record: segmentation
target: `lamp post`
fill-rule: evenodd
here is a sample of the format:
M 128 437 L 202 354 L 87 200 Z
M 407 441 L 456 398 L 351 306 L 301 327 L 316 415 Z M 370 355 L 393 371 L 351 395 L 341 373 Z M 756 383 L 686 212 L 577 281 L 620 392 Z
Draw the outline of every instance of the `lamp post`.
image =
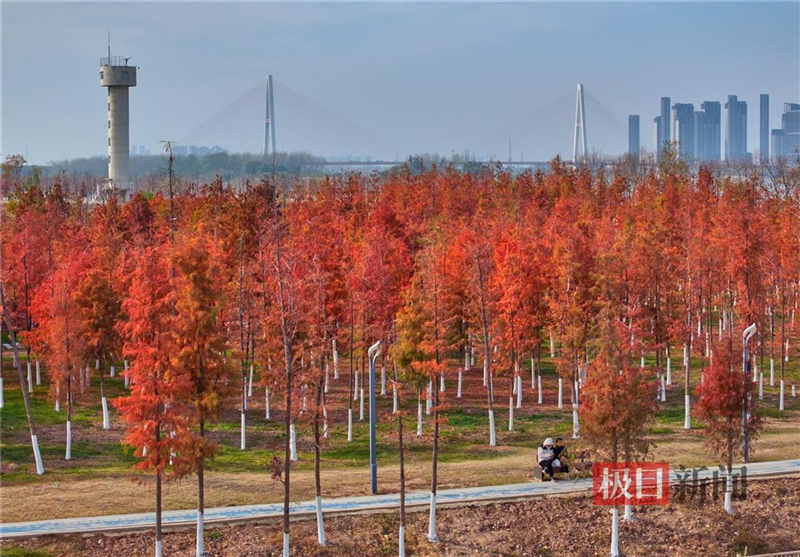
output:
M 748 343 L 756 331 L 756 325 L 754 322 L 743 331 L 743 357 L 742 365 L 744 386 L 747 391 L 747 383 L 750 379 L 750 361 L 748 347 Z M 747 432 L 747 422 L 749 418 L 750 396 L 748 391 L 742 413 L 742 441 L 743 461 L 747 464 L 749 457 L 749 440 Z
M 370 424 L 369 428 L 370 434 L 370 460 L 371 488 L 372 494 L 377 494 L 377 473 L 376 450 L 376 395 L 375 391 L 376 381 L 376 359 L 380 354 L 381 349 L 379 340 L 368 349 L 369 367 L 369 387 L 370 399 L 369 403 L 370 413 Z

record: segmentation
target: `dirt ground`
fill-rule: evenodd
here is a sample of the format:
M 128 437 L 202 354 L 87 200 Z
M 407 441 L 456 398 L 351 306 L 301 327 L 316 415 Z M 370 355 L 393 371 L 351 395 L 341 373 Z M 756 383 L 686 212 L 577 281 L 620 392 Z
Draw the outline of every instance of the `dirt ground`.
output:
M 21 402 L 11 403 L 19 388 L 10 373 L 6 373 L 6 406 L 0 420 L 0 501 L 0 521 L 7 522 L 153 511 L 153 477 L 139 474 L 132 468 L 137 459 L 121 443 L 126 429 L 115 410 L 111 412 L 111 430 L 103 430 L 97 379 L 80 399 L 75 411 L 80 418 L 73 426 L 73 461 L 64 461 L 64 415 L 55 413 L 43 387 L 37 388 L 33 397 L 39 417 L 39 437 L 48 474 L 36 476 Z M 496 399 L 499 447 L 488 447 L 484 389 L 480 369 L 465 375 L 463 399 L 455 399 L 453 379 L 448 384 L 440 443 L 439 484 L 440 489 L 530 481 L 536 446 L 547 436 L 565 435 L 571 449 L 581 450 L 581 441 L 568 439 L 572 431 L 571 408 L 557 409 L 555 375 L 545 375 L 544 405 L 535 404 L 535 395 L 526 387 L 523 409 L 515 412 L 515 431 L 507 431 L 503 396 Z M 210 434 L 223 450 L 210 464 L 206 474 L 206 503 L 208 507 L 281 502 L 283 487 L 271 480 L 266 466 L 274 454 L 282 455 L 283 442 L 281 401 L 273 401 L 272 420 L 263 420 L 263 396 L 254 396 L 249 407 L 248 451 L 239 451 L 238 411 L 234 402 Z M 369 484 L 367 423 L 355 422 L 353 443 L 346 443 L 347 378 L 344 372 L 340 381 L 332 383 L 330 398 L 331 438 L 322 442 L 322 487 L 324 497 L 368 495 Z M 653 459 L 669 462 L 671 466 L 716 466 L 718 460 L 703 447 L 703 429 L 683 430 L 682 385 L 674 384 L 652 428 Z M 763 404 L 768 411 L 765 429 L 753 445 L 753 461 L 800 458 L 800 399 L 788 397 L 786 413 L 776 413 L 776 388 L 768 389 Z M 423 438 L 415 437 L 416 397 L 410 397 L 406 425 L 406 459 L 408 490 L 427 489 L 431 475 L 432 417 L 425 415 Z M 379 492 L 398 491 L 398 465 L 395 424 L 387 419 L 392 407 L 391 395 L 379 396 Z M 308 423 L 298 422 L 299 461 L 292 473 L 292 500 L 298 501 L 314 499 L 313 440 Z M 197 487 L 194 477 L 165 484 L 164 509 L 189 509 L 195 506 Z M 124 394 L 121 378 L 106 379 L 110 397 Z
M 607 555 L 610 541 L 610 514 L 608 508 L 593 505 L 589 497 L 582 496 L 550 497 L 520 502 L 441 508 L 437 514 L 439 543 L 427 542 L 428 512 L 411 512 L 407 517 L 406 544 L 408 555 L 433 556 L 498 555 L 519 556 L 584 556 Z M 699 496 L 678 501 L 674 495 L 668 507 L 637 507 L 634 522 L 621 521 L 620 546 L 624 556 L 735 556 L 800 549 L 800 478 L 784 478 L 749 482 L 747 489 L 747 499 L 733 501 L 736 512 L 732 517 L 725 514 L 720 500 L 699 501 Z M 332 517 L 325 520 L 328 547 L 322 548 L 316 544 L 316 524 L 314 520 L 302 520 L 291 523 L 292 555 L 313 556 L 348 555 L 371 556 L 397 554 L 398 513 L 391 513 Z M 47 556 L 74 556 L 147 555 L 152 554 L 153 532 L 122 535 L 47 537 L 14 542 L 5 548 L 22 550 L 15 553 Z M 280 554 L 282 529 L 278 521 L 268 523 L 208 528 L 205 535 L 208 554 L 214 557 L 274 556 Z M 177 557 L 194 555 L 194 531 L 178 531 L 165 533 L 163 554 Z

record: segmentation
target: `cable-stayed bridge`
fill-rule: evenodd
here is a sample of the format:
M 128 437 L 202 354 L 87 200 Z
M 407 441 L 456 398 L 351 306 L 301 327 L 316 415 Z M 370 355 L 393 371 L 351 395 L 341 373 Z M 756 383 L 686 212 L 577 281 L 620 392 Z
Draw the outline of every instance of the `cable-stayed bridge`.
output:
M 419 146 L 405 145 L 393 138 L 391 130 L 373 130 L 297 91 L 281 81 L 273 79 L 273 99 L 274 113 L 269 125 L 275 127 L 277 151 L 308 152 L 328 159 L 327 166 L 376 166 L 397 164 L 409 156 L 422 150 Z M 564 160 L 572 160 L 576 115 L 574 88 L 556 98 L 509 123 L 490 129 L 475 131 L 475 137 L 459 137 L 460 145 L 468 145 L 471 152 L 489 156 L 506 164 L 519 165 L 541 164 L 559 154 Z M 265 153 L 265 122 L 268 118 L 268 79 L 263 79 L 178 139 L 180 144 L 218 146 L 230 152 Z M 584 99 L 585 129 L 588 139 L 588 151 L 604 155 L 619 155 L 625 151 L 627 126 L 588 91 Z

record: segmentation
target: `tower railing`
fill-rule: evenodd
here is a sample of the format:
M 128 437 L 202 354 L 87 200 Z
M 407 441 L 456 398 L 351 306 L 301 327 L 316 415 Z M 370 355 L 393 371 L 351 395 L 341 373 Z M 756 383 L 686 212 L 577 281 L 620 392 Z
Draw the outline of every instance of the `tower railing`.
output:
M 113 56 L 111 57 L 100 57 L 100 66 L 129 66 L 128 62 L 130 59 L 130 57 Z

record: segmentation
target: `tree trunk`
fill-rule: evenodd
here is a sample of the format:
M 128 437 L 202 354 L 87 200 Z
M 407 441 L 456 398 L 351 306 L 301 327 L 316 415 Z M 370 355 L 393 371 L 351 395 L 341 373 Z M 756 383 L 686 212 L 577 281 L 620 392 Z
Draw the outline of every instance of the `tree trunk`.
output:
M 611 545 L 610 549 L 610 553 L 611 557 L 619 557 L 620 553 L 619 553 L 618 530 L 619 532 L 619 511 L 616 505 L 611 508 L 612 518 Z
M 7 329 L 10 333 L 13 353 L 13 359 L 17 372 L 26 412 L 27 419 L 36 466 L 37 474 L 41 475 L 44 474 L 44 469 L 41 454 L 39 449 L 37 433 L 33 419 L 28 391 L 26 387 L 26 383 L 21 364 L 19 354 L 19 347 L 17 341 L 16 332 L 12 330 L 9 323 L 7 322 Z M 6 320 L 8 319 L 6 311 L 4 295 L 2 290 L 0 290 L 0 295 L 2 295 L 2 306 Z
M 103 370 L 103 363 L 100 359 L 96 359 L 96 368 L 99 375 L 100 385 L 101 403 L 103 414 L 103 430 L 110 430 L 108 403 L 105 392 L 105 384 Z
M 398 434 L 400 465 L 400 515 L 399 538 L 399 557 L 405 557 L 405 476 L 404 453 L 403 422 L 402 413 L 398 417 Z
M 685 376 L 684 379 L 685 403 L 685 414 L 684 429 L 691 429 L 691 410 L 690 387 L 690 357 L 691 355 L 690 344 L 686 343 L 684 347 Z
M 321 462 L 320 458 L 321 454 L 320 447 L 320 409 L 322 405 L 323 386 L 322 381 L 324 380 L 322 368 L 324 365 L 324 351 L 320 363 L 320 376 L 318 379 L 316 390 L 316 402 L 314 416 L 314 434 L 315 456 L 315 469 L 314 474 L 315 478 L 316 500 L 316 514 L 318 543 L 321 547 L 326 545 L 322 510 L 320 466 Z
M 787 358 L 786 343 L 786 319 L 785 315 L 786 309 L 786 299 L 785 288 L 781 288 L 781 302 L 782 306 L 781 319 L 781 347 L 780 370 L 779 410 L 782 411 L 785 409 L 785 363 Z
M 417 421 L 417 437 L 422 437 L 422 428 L 423 416 L 421 394 L 421 388 L 418 388 L 418 398 Z
M 196 553 L 197 557 L 202 557 L 205 555 L 204 548 L 204 457 L 199 457 L 197 464 L 198 491 L 197 527 L 196 540 Z M 202 440 L 205 436 L 205 417 L 203 412 L 201 411 L 199 427 L 199 435 Z
M 284 331 L 284 354 L 287 377 L 286 392 L 286 412 L 284 424 L 285 433 L 284 454 L 284 497 L 283 520 L 283 557 L 289 557 L 289 522 L 290 500 L 291 441 L 291 436 L 292 422 L 291 418 L 292 404 L 292 381 L 293 377 L 292 350 L 291 342 Z
M 162 553 L 162 472 L 160 466 L 160 449 L 158 446 L 160 443 L 160 424 L 158 421 L 155 429 L 156 451 L 157 449 L 156 464 L 156 542 L 155 553 L 156 557 L 161 557 Z
M 434 389 L 434 406 L 433 410 L 434 418 L 434 436 L 433 447 L 432 470 L 429 523 L 428 536 L 428 540 L 433 542 L 438 541 L 436 530 L 436 500 L 438 477 L 438 461 L 439 439 L 439 389 Z

